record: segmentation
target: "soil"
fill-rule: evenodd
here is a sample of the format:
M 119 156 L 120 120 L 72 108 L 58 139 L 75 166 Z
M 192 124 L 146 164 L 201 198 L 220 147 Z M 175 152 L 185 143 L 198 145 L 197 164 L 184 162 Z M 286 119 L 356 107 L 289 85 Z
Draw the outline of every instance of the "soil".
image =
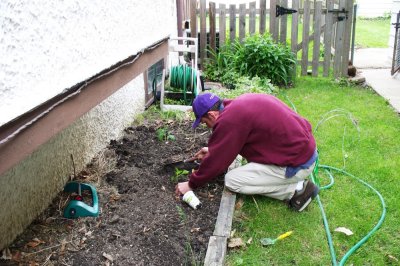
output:
M 11 245 L 0 254 L 0 265 L 198 265 L 203 263 L 209 239 L 213 232 L 218 212 L 223 185 L 222 176 L 205 187 L 195 191 L 203 205 L 200 209 L 194 210 L 179 198 L 174 197 L 176 181 L 171 178 L 181 172 L 181 168 L 165 167 L 166 163 L 190 157 L 202 147 L 206 146 L 210 132 L 204 128 L 191 130 L 191 120 L 187 117 L 182 120 L 145 120 L 139 125 L 126 128 L 123 139 L 111 141 L 107 150 L 97 157 L 80 173 L 72 176 L 78 181 L 93 184 L 96 188 L 99 200 L 100 213 L 98 217 L 82 217 L 75 219 L 67 219 L 63 217 L 63 209 L 70 201 L 72 194 L 61 192 L 46 211 L 39 216 Z M 83 194 L 84 202 L 91 206 L 91 195 Z M 187 180 L 187 173 L 180 180 Z

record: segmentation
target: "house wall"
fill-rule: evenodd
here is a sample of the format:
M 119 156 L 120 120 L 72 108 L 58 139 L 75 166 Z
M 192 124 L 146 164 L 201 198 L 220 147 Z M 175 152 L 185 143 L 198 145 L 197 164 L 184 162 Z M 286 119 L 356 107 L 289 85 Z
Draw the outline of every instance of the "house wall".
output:
M 74 85 L 89 78 L 157 41 L 169 35 L 176 36 L 176 13 L 175 0 L 165 0 L 143 1 L 137 0 L 105 1 L 78 0 L 60 1 L 17 0 L 1 0 L 0 5 L 0 30 L 0 125 L 5 123 Z M 68 177 L 74 172 L 70 155 L 73 154 L 76 170 L 80 170 L 113 139 L 120 137 L 122 130 L 133 121 L 135 115 L 144 109 L 144 77 L 140 75 L 54 137 L 17 165 L 0 176 L 0 250 L 10 244 L 51 202 L 57 193 L 62 190 Z
M 393 0 L 378 0 L 380 1 L 372 0 L 356 0 L 358 8 L 357 11 L 357 15 L 361 17 L 370 17 L 368 18 L 378 17 L 386 15 L 389 15 L 392 7 L 392 4 Z

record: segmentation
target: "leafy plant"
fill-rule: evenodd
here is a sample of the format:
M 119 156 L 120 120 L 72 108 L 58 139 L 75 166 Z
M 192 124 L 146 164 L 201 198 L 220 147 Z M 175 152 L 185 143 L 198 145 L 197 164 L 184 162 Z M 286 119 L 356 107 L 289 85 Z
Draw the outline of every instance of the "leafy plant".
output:
M 271 80 L 273 84 L 286 86 L 293 81 L 293 75 L 296 62 L 294 54 L 290 50 L 289 48 L 279 43 L 275 43 L 269 34 L 261 35 L 257 34 L 247 37 L 244 41 L 243 45 L 240 46 L 236 53 L 235 60 L 235 66 L 239 73 L 243 75 L 265 77 Z
M 187 175 L 188 173 L 189 175 L 189 171 L 188 171 L 184 169 L 175 168 L 174 176 L 173 174 L 171 177 L 170 176 L 171 182 L 176 183 L 178 182 L 180 178 Z
M 237 39 L 233 42 L 229 42 L 220 49 L 218 53 L 214 51 L 210 51 L 211 57 L 210 61 L 206 64 L 204 73 L 207 78 L 220 81 L 226 85 L 233 84 L 234 86 L 241 76 L 258 77 L 261 79 L 266 79 L 276 85 L 288 85 L 292 83 L 294 79 L 296 60 L 295 56 L 288 47 L 279 43 L 275 43 L 271 37 L 267 34 L 261 35 L 258 34 L 245 38 L 242 44 Z
M 169 140 L 174 141 L 176 139 L 174 135 L 169 132 L 167 128 L 158 128 L 156 132 L 158 140 L 161 141 L 167 141 Z
M 208 51 L 211 56 L 205 65 L 204 75 L 211 80 L 218 81 L 230 88 L 233 88 L 236 81 L 240 76 L 236 71 L 233 64 L 237 45 L 234 45 L 228 42 L 221 46 L 218 52 L 211 50 Z

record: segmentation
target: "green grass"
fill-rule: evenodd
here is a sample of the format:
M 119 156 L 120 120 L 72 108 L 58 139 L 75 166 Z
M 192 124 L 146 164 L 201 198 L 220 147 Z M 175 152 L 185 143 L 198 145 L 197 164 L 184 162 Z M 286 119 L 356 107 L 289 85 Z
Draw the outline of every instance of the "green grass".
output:
M 390 22 L 390 18 L 370 19 L 366 19 L 358 18 L 356 23 L 355 46 L 359 48 L 384 48 L 388 47 L 390 29 L 392 26 Z
M 387 215 L 382 227 L 362 246 L 349 259 L 346 265 L 398 265 L 400 258 L 400 231 L 398 223 L 400 216 L 398 196 L 400 192 L 398 168 L 400 164 L 400 119 L 386 101 L 369 89 L 340 85 L 328 79 L 320 78 L 301 77 L 296 80 L 296 87 L 285 91 L 278 96 L 288 104 L 293 103 L 298 112 L 309 120 L 315 129 L 317 124 L 323 120 L 325 114 L 333 110 L 345 110 L 341 115 L 320 124 L 315 134 L 320 154 L 320 163 L 343 169 L 373 186 L 382 194 L 387 206 Z M 316 200 L 303 212 L 299 214 L 290 210 L 281 202 L 264 197 L 239 195 L 244 201 L 243 208 L 235 211 L 233 227 L 236 231 L 235 237 L 241 237 L 245 241 L 252 239 L 251 244 L 247 244 L 246 248 L 228 251 L 227 265 L 331 265 L 331 258 L 323 225 L 321 213 Z M 380 200 L 372 191 L 352 177 L 335 173 L 335 183 L 333 187 L 319 192 L 329 223 L 337 257 L 339 261 L 347 251 L 370 231 L 379 220 L 382 210 Z M 261 237 L 275 237 L 289 230 L 295 231 L 291 236 L 269 247 L 263 247 L 260 242 Z M 351 230 L 355 235 L 349 236 L 333 231 L 338 227 L 345 227 Z M 329 180 L 321 173 L 321 181 L 324 186 Z

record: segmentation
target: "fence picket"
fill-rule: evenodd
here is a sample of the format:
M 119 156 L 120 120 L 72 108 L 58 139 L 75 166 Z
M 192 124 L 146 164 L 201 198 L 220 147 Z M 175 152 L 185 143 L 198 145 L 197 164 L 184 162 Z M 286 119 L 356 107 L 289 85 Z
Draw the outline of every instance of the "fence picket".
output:
M 320 51 L 320 38 L 321 34 L 320 33 L 321 29 L 321 25 L 322 3 L 323 2 L 319 1 L 315 3 L 314 24 L 314 34 L 313 53 L 312 74 L 314 77 L 318 76 L 319 59 Z
M 246 27 L 246 4 L 240 4 L 239 7 L 239 39 L 241 43 L 245 37 Z
M 276 9 L 274 10 L 272 10 L 270 14 L 271 16 L 275 16 L 276 18 L 274 29 L 274 39 L 277 43 L 279 40 L 279 33 L 280 33 L 279 29 L 280 25 L 281 17 L 276 17 Z M 276 5 L 281 5 L 281 0 L 276 0 Z
M 264 34 L 266 30 L 266 0 L 260 0 L 260 7 L 259 24 L 259 32 L 260 34 Z
M 223 44 L 224 45 L 226 38 L 226 8 L 225 4 L 219 4 L 219 44 L 220 48 Z
M 200 41 L 199 39 L 200 47 L 200 63 L 203 64 L 204 64 L 204 60 L 206 56 L 206 42 L 207 38 L 206 23 L 206 0 L 200 0 Z
M 249 16 L 249 31 L 250 35 L 253 35 L 255 33 L 256 23 L 256 2 L 251 2 L 249 5 L 249 11 L 250 9 Z
M 307 75 L 308 63 L 308 47 L 309 43 L 310 17 L 310 1 L 306 0 L 304 3 L 303 25 L 302 44 L 302 55 L 301 70 L 301 74 L 303 75 Z
M 352 23 L 353 17 L 353 0 L 347 0 L 346 3 L 346 10 L 348 10 L 347 16 L 345 22 L 344 28 L 349 30 L 345 30 L 344 33 L 343 51 L 342 56 L 342 68 L 341 66 L 342 71 L 341 76 L 343 77 L 347 77 L 348 73 L 348 67 L 350 50 L 351 32 Z
M 280 19 L 280 42 L 284 44 L 286 44 L 287 34 L 287 15 L 282 15 Z M 285 8 L 289 7 L 288 6 L 288 0 L 281 0 L 281 6 Z
M 298 48 L 297 50 L 298 36 L 298 13 L 300 12 L 298 12 L 292 14 L 291 34 L 291 50 L 295 55 L 296 59 L 297 58 L 297 54 Z M 298 10 L 299 8 L 299 0 L 292 0 L 292 9 Z
M 192 37 L 197 37 L 197 19 L 196 8 L 197 0 L 191 0 L 190 3 L 190 33 Z
M 269 20 L 270 18 L 269 29 L 270 33 L 273 39 L 276 41 L 277 39 L 278 32 L 274 29 L 276 29 L 277 19 L 273 12 L 275 12 L 277 3 L 277 0 L 270 0 L 270 11 Z
M 229 11 L 230 15 L 230 42 L 231 40 L 232 44 L 236 37 L 236 5 L 230 5 Z
M 328 77 L 331 65 L 331 54 L 332 40 L 333 20 L 333 13 L 329 12 L 327 12 L 325 16 L 325 23 L 324 44 L 324 55 L 323 72 L 323 76 Z M 333 7 L 333 0 L 327 0 L 327 9 L 332 11 Z
M 209 49 L 216 51 L 216 26 L 215 24 L 216 20 L 215 7 L 215 3 L 211 2 L 209 4 L 209 18 L 210 22 L 209 23 L 210 27 L 209 32 Z
M 345 21 L 338 21 L 337 24 L 336 31 L 335 46 L 334 67 L 334 77 L 336 78 L 340 77 L 342 72 L 341 69 L 343 60 L 342 57 L 344 37 L 344 33 Z M 339 9 L 345 8 L 345 0 L 340 0 Z

